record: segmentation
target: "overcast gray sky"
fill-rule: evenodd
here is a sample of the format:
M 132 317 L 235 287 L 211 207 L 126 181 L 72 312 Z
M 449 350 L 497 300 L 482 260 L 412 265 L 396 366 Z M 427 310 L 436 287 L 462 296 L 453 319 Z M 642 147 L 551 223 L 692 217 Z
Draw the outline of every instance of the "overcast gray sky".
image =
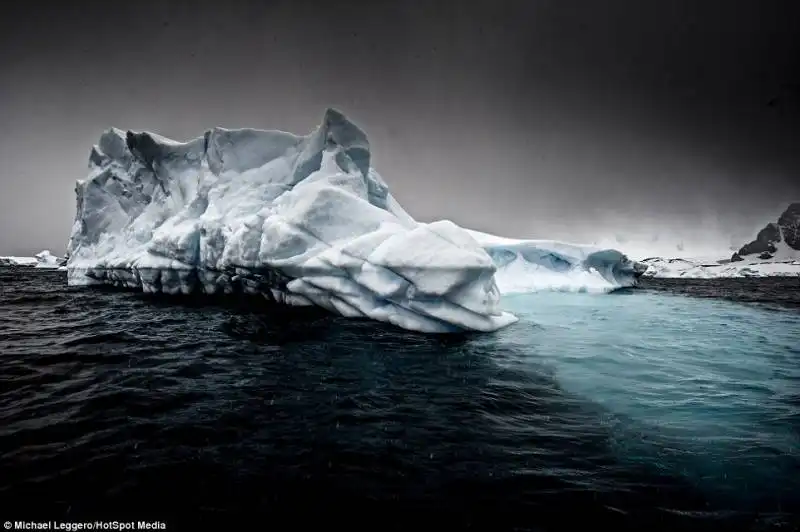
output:
M 510 236 L 591 241 L 611 238 L 671 241 L 695 233 L 696 242 L 744 239 L 791 201 L 800 200 L 800 3 L 793 1 L 659 1 L 455 0 L 334 2 L 279 1 L 137 2 L 19 2 L 6 7 L 0 25 L 0 254 L 31 254 L 45 248 L 63 254 L 75 212 L 74 181 L 85 176 L 89 149 L 107 127 L 153 131 L 179 140 L 195 137 L 211 126 L 275 128 L 306 134 L 317 125 L 326 106 L 338 107 L 367 131 L 373 147 L 374 163 L 402 204 L 419 220 L 448 218 L 468 227 Z

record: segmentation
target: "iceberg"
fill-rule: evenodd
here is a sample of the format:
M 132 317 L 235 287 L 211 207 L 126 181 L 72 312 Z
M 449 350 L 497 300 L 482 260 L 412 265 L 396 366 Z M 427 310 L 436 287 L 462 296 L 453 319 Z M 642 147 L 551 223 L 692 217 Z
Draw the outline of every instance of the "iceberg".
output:
M 36 265 L 38 261 L 35 257 L 9 256 L 0 256 L 0 266 L 5 267 L 32 267 Z
M 33 267 L 41 269 L 57 269 L 65 267 L 65 259 L 55 256 L 48 250 L 44 250 L 32 257 L 7 256 L 5 257 L 0 256 L 0 266 L 11 267 Z
M 35 267 L 41 269 L 56 269 L 61 268 L 64 264 L 64 259 L 55 256 L 48 250 L 43 250 L 43 251 L 35 255 L 36 262 Z
M 424 224 L 411 217 L 393 197 L 386 182 L 371 165 L 370 145 L 364 132 L 340 112 L 328 108 L 321 125 L 306 137 L 275 130 L 214 128 L 189 142 L 177 142 L 149 132 L 107 130 L 90 152 L 89 177 L 76 183 L 77 209 L 68 246 L 68 283 L 73 286 L 107 284 L 152 293 L 259 294 L 274 302 L 300 306 L 315 305 L 346 317 L 369 318 L 419 332 L 493 331 L 514 323 L 518 318 L 500 308 L 502 287 L 518 291 L 556 284 L 555 277 L 575 288 L 588 280 L 607 289 L 633 284 L 643 269 L 617 251 L 543 241 L 511 240 L 464 229 L 447 219 Z
M 501 294 L 551 291 L 609 292 L 618 288 L 635 285 L 640 277 L 647 269 L 647 265 L 631 260 L 619 251 L 596 246 L 568 243 L 549 240 L 534 240 L 512 239 L 471 230 L 467 230 L 491 257 L 497 269 L 495 279 Z

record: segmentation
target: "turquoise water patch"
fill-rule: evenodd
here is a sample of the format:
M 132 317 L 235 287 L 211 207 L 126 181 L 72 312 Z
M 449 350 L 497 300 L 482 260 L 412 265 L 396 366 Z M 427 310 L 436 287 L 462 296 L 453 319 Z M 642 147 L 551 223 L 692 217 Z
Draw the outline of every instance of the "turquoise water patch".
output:
M 716 300 L 634 291 L 623 294 L 540 293 L 505 297 L 504 308 L 520 316 L 520 322 L 495 336 L 476 341 L 515 346 L 496 361 L 519 370 L 529 365 L 532 371 L 541 371 L 542 364 L 551 369 L 559 385 L 568 392 L 602 407 L 603 422 L 612 428 L 611 449 L 623 461 L 640 463 L 668 474 L 682 476 L 702 489 L 711 500 L 738 505 L 760 504 L 800 493 L 800 312 Z

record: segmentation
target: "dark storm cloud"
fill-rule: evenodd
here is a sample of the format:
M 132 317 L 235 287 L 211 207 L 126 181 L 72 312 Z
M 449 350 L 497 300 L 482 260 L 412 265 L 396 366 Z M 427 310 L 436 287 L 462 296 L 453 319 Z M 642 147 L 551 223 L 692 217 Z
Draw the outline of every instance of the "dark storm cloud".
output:
M 595 241 L 604 235 L 664 235 L 701 229 L 716 236 L 746 233 L 773 217 L 784 204 L 800 198 L 800 106 L 798 102 L 798 4 L 794 2 L 640 1 L 582 2 L 522 1 L 323 2 L 26 2 L 7 9 L 0 23 L 0 122 L 4 127 L 0 152 L 0 254 L 33 253 L 45 247 L 62 253 L 74 214 L 73 181 L 84 176 L 89 148 L 108 126 L 152 130 L 177 139 L 195 137 L 211 126 L 277 128 L 305 134 L 317 124 L 325 107 L 336 106 L 365 128 L 372 141 L 376 166 L 409 211 L 420 219 L 449 218 L 467 226 L 508 235 Z

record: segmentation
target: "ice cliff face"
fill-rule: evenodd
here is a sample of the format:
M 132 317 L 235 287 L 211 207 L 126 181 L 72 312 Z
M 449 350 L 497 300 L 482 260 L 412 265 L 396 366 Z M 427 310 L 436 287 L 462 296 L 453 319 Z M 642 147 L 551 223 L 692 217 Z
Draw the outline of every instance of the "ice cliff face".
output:
M 90 176 L 76 185 L 77 211 L 68 248 L 68 278 L 71 285 L 109 284 L 152 292 L 177 293 L 254 293 L 290 305 L 316 305 L 347 317 L 366 317 L 422 332 L 493 331 L 517 320 L 499 308 L 500 292 L 494 275 L 508 264 L 496 260 L 502 249 L 513 251 L 517 265 L 532 258 L 537 269 L 567 274 L 566 279 L 585 274 L 610 288 L 634 282 L 639 270 L 619 252 L 573 247 L 579 253 L 563 254 L 545 242 L 508 240 L 486 235 L 482 244 L 473 234 L 448 221 L 417 223 L 394 199 L 382 178 L 370 165 L 370 146 L 365 134 L 339 112 L 328 109 L 321 126 L 307 137 L 278 131 L 213 129 L 196 139 L 181 144 L 151 133 L 107 131 L 90 153 Z

